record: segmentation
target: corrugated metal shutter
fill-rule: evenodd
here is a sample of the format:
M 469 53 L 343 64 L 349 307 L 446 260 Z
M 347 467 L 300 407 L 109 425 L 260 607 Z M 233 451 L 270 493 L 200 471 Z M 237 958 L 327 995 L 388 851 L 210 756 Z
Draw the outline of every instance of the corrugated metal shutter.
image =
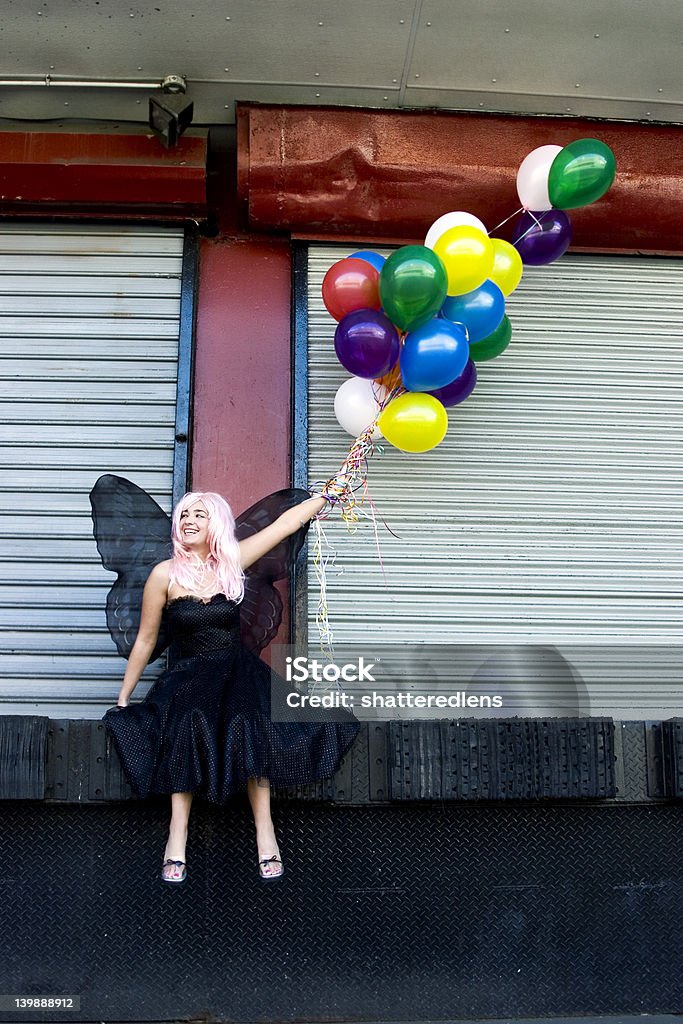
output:
M 3 628 L 1 712 L 73 717 L 99 717 L 117 696 L 124 667 L 105 628 L 105 596 L 115 577 L 102 568 L 93 538 L 88 493 L 98 476 L 106 472 L 126 476 L 150 492 L 168 512 L 171 505 L 183 236 L 182 229 L 14 225 L 0 228 L 0 416 L 2 475 L 0 618 Z M 159 670 L 147 670 L 150 681 Z M 142 681 L 135 696 L 147 689 Z
M 388 445 L 370 461 L 370 491 L 398 540 L 379 526 L 384 580 L 371 528 L 365 524 L 350 538 L 337 520 L 327 529 L 344 572 L 329 579 L 330 614 L 335 640 L 439 643 L 575 645 L 591 645 L 587 660 L 601 664 L 592 693 L 592 711 L 637 719 L 681 709 L 683 606 L 681 599 L 681 533 L 683 529 L 683 264 L 676 260 L 571 255 L 548 267 L 526 269 L 520 288 L 507 300 L 514 338 L 502 357 L 479 366 L 479 382 L 471 399 L 450 411 L 448 437 L 435 451 L 419 455 L 403 454 Z M 333 397 L 347 375 L 336 359 L 333 344 L 334 324 L 321 303 L 321 281 L 330 264 L 353 250 L 316 246 L 309 250 L 309 396 L 310 480 L 325 479 L 341 464 L 350 440 L 333 418 Z M 315 585 L 310 587 L 310 632 L 315 636 Z

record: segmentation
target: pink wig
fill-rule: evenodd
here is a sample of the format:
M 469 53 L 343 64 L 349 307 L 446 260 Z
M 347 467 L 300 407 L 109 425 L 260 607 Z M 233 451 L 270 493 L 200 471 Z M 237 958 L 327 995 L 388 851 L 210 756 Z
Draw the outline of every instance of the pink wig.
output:
M 173 513 L 172 530 L 173 555 L 170 570 L 170 580 L 190 592 L 200 592 L 202 563 L 198 555 L 190 550 L 183 542 L 181 530 L 181 514 L 196 502 L 201 501 L 206 509 L 208 516 L 207 540 L 209 545 L 208 565 L 214 569 L 220 588 L 227 597 L 239 603 L 244 597 L 244 574 L 241 569 L 239 546 L 235 533 L 235 521 L 229 505 L 221 495 L 213 492 L 189 492 L 179 501 Z

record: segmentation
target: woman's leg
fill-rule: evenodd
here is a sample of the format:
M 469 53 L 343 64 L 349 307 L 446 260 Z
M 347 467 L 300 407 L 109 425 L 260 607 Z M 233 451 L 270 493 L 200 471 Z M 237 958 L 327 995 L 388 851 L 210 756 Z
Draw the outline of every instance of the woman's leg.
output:
M 186 845 L 189 819 L 193 796 L 193 792 L 181 792 L 171 794 L 171 805 L 172 811 L 169 829 L 169 834 L 164 855 L 164 862 L 168 859 L 185 861 L 185 849 Z M 166 865 L 163 869 L 164 878 L 180 878 L 183 869 L 177 865 Z
M 253 777 L 248 779 L 247 792 L 254 818 L 259 862 L 273 856 L 280 858 L 280 854 L 276 838 L 270 810 L 270 785 L 259 785 L 259 780 Z M 277 861 L 273 861 L 269 863 L 260 865 L 261 874 L 269 876 L 276 876 L 282 873 L 282 864 Z

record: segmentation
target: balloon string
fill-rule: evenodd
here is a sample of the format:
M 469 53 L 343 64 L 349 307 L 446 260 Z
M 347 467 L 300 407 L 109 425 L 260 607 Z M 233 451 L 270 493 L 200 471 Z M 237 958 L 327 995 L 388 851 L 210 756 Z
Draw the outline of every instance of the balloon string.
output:
M 378 517 L 391 535 L 397 537 L 380 514 L 369 492 L 367 476 L 369 459 L 375 452 L 384 450 L 372 438 L 380 413 L 397 395 L 406 392 L 401 380 L 399 364 L 377 381 L 378 389 L 373 388 L 378 405 L 376 416 L 355 440 L 336 474 L 321 485 L 313 484 L 311 490 L 326 497 L 328 504 L 314 519 L 313 565 L 319 589 L 319 596 L 316 617 L 321 652 L 331 662 L 334 656 L 333 636 L 329 621 L 329 609 L 327 579 L 329 570 L 335 565 L 336 555 L 324 532 L 322 522 L 337 507 L 349 533 L 354 533 L 362 517 L 372 522 L 378 558 L 385 584 L 388 583 L 381 552 L 377 521 Z
M 531 232 L 537 227 L 541 228 L 543 217 L 546 216 L 548 211 L 542 214 L 540 220 L 531 210 L 527 210 L 528 215 L 532 218 L 534 222 L 523 234 L 516 238 L 513 244 L 515 247 Z
M 334 657 L 334 646 L 332 632 L 329 621 L 329 609 L 327 595 L 327 580 L 329 571 L 335 567 L 336 556 L 334 550 L 329 543 L 320 519 L 316 517 L 311 524 L 314 532 L 313 553 L 313 566 L 319 590 L 319 594 L 316 612 L 316 624 L 319 634 L 321 652 L 328 661 L 332 661 Z
M 490 236 L 507 223 L 514 217 L 520 213 L 525 211 L 525 207 L 522 206 L 507 217 L 493 228 L 487 232 L 489 236 Z

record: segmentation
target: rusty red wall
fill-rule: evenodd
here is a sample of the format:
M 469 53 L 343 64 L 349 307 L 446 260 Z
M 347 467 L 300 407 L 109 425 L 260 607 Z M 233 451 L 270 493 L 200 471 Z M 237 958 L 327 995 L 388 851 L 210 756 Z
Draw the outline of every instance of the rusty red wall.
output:
M 200 275 L 196 330 L 192 465 L 192 488 L 200 490 L 214 490 L 224 495 L 237 515 L 259 497 L 290 484 L 290 287 L 291 265 L 289 240 L 225 237 L 215 240 L 203 239 L 200 250 Z M 288 632 L 286 588 L 281 587 L 285 612 L 278 640 L 286 643 Z
M 200 279 L 197 308 L 192 473 L 193 488 L 219 491 L 226 496 L 236 513 L 267 492 L 289 485 L 290 349 L 290 245 L 288 240 L 238 237 L 202 241 L 200 252 Z
M 245 105 L 238 110 L 239 193 L 252 228 L 286 230 L 309 237 L 351 236 L 366 240 L 421 241 L 432 221 L 449 210 L 465 209 L 481 217 L 491 229 L 519 207 L 514 181 L 521 160 L 535 147 L 551 143 L 562 145 L 581 137 L 599 137 L 615 151 L 618 177 L 609 193 L 597 203 L 573 212 L 574 247 L 611 251 L 678 253 L 683 251 L 683 127 L 593 121 L 571 118 L 541 118 L 445 113 Z
M 72 217 L 83 215 L 109 218 L 124 217 L 162 217 L 166 220 L 205 216 L 207 207 L 206 188 L 207 132 L 185 135 L 174 149 L 166 149 L 148 130 L 140 129 L 135 133 L 48 132 L 36 130 L 0 132 L 0 214 L 13 216 L 30 214 Z
M 208 189 L 218 237 L 201 239 L 195 341 L 193 440 L 191 458 L 193 487 L 217 491 L 227 498 L 237 513 L 268 492 L 289 485 L 291 248 L 289 239 L 245 233 L 240 222 L 236 193 L 236 155 L 229 129 L 213 129 L 209 136 Z

